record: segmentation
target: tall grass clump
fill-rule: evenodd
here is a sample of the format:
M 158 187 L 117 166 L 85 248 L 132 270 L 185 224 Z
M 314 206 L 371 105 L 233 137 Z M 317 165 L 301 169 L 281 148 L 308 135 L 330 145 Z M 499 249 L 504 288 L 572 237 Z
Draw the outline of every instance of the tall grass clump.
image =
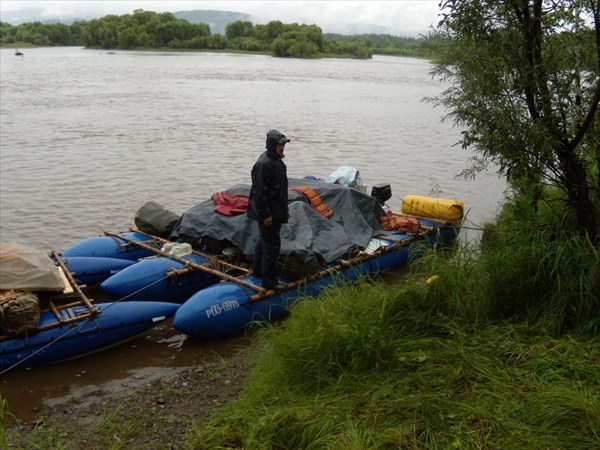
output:
M 7 417 L 10 415 L 8 406 L 8 401 L 0 395 L 0 449 L 7 449 L 8 445 L 5 426 Z
M 528 196 L 514 197 L 506 202 L 498 220 L 497 228 L 482 245 L 481 265 L 488 275 L 487 288 L 485 294 L 497 306 L 495 311 L 500 317 L 536 323 L 556 336 L 568 332 L 576 332 L 597 337 L 600 333 L 600 249 L 577 233 L 572 218 L 561 208 L 556 195 L 548 192 L 545 201 L 539 203 L 537 211 L 532 210 Z
M 198 448 L 333 448 L 340 443 L 340 435 L 347 446 L 338 448 L 364 448 L 365 442 L 372 442 L 373 438 L 368 430 L 356 425 L 357 399 L 344 393 L 344 386 L 358 373 L 384 373 L 396 359 L 393 338 L 386 324 L 387 303 L 394 295 L 382 285 L 368 286 L 364 280 L 356 284 L 328 290 L 318 302 L 304 302 L 296 306 L 284 324 L 280 326 L 267 325 L 252 349 L 258 369 L 252 373 L 250 382 L 241 401 L 245 406 L 225 407 L 221 416 L 210 426 L 198 431 L 193 446 Z M 310 398 L 319 397 L 318 407 Z
M 279 366 L 270 359 L 264 361 L 265 366 L 269 366 L 270 371 L 264 372 L 263 376 L 271 376 L 275 386 L 284 371 L 287 380 L 303 393 L 317 393 L 321 388 L 333 386 L 349 371 L 364 370 L 383 370 L 389 365 L 394 353 L 392 339 L 386 326 L 386 315 L 394 294 L 381 285 L 371 287 L 366 296 L 365 291 L 366 281 L 362 279 L 359 283 L 343 286 L 343 296 L 338 295 L 338 288 L 331 289 L 323 296 L 327 300 L 323 302 L 307 302 L 300 305 L 292 311 L 292 316 L 301 315 L 302 319 L 287 321 L 285 325 L 287 339 L 273 339 L 268 342 L 269 351 L 281 355 L 281 361 L 285 361 L 284 366 Z M 260 362 L 266 352 L 261 347 L 257 355 Z M 271 332 L 277 334 L 278 330 L 271 327 Z
M 537 326 L 556 336 L 569 332 L 583 333 L 588 336 L 598 336 L 600 332 L 600 249 L 579 235 L 568 219 L 559 215 L 550 202 L 542 203 L 535 213 L 526 199 L 515 197 L 506 202 L 496 224 L 487 224 L 481 244 L 459 243 L 453 258 L 444 258 L 433 252 L 414 265 L 416 271 L 426 276 L 434 275 L 437 280 L 431 289 L 422 289 L 416 296 L 426 296 L 432 310 L 454 317 L 464 326 L 474 326 L 506 320 Z
M 294 448 L 315 449 L 460 448 L 555 448 L 586 449 L 594 445 L 600 435 L 600 425 L 597 413 L 600 407 L 600 339 L 552 338 L 524 324 L 500 323 L 466 327 L 446 313 L 433 310 L 426 292 L 433 289 L 421 277 L 407 286 L 393 289 L 381 283 L 364 282 L 330 290 L 316 301 L 305 301 L 294 308 L 290 318 L 278 326 L 270 326 L 258 335 L 252 349 L 256 363 L 240 399 L 222 407 L 213 421 L 189 433 L 188 447 L 199 449 L 238 448 L 274 449 Z M 557 426 L 552 425 L 568 415 L 568 421 Z
M 428 253 L 421 259 L 413 262 L 411 269 L 412 276 L 407 279 L 401 295 L 410 297 L 412 301 L 396 303 L 396 307 L 415 309 L 418 304 L 418 311 L 426 316 L 422 322 L 415 322 L 415 326 L 423 328 L 423 321 L 429 326 L 434 323 L 429 319 L 441 316 L 450 318 L 462 327 L 475 327 L 493 320 L 493 309 L 492 300 L 482 295 L 485 291 L 488 275 L 478 263 L 480 255 L 477 249 L 471 245 L 462 243 L 456 243 L 452 257 L 448 258 L 445 254 L 434 251 Z M 400 311 L 395 314 L 405 315 L 407 311 Z

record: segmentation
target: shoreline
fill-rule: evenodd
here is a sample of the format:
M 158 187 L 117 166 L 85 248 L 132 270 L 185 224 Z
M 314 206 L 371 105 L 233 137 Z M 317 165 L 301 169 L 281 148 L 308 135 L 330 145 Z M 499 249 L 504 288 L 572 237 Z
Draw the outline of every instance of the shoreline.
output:
M 5 412 L 6 432 L 8 448 L 34 448 L 44 443 L 54 447 L 75 449 L 108 448 L 112 438 L 111 425 L 121 426 L 127 422 L 131 436 L 124 442 L 125 448 L 183 448 L 189 430 L 211 419 L 216 410 L 228 402 L 236 399 L 243 388 L 249 372 L 253 364 L 245 348 L 226 356 L 216 355 L 215 359 L 196 366 L 178 369 L 175 374 L 163 375 L 128 389 L 135 381 L 129 377 L 120 381 L 122 388 L 111 392 L 95 391 L 81 398 L 70 398 L 41 408 L 35 418 L 28 421 L 10 418 L 10 404 Z M 48 442 L 48 436 L 53 436 L 53 442 Z M 127 434 L 120 430 L 119 435 Z

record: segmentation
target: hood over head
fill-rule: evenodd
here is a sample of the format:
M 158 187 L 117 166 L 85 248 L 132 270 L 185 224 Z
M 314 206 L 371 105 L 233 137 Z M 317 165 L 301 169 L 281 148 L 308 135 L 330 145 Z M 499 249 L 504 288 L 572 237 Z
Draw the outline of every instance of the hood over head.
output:
M 271 130 L 267 133 L 266 146 L 267 151 L 271 152 L 275 152 L 277 143 L 283 144 L 292 141 L 280 132 L 276 130 Z

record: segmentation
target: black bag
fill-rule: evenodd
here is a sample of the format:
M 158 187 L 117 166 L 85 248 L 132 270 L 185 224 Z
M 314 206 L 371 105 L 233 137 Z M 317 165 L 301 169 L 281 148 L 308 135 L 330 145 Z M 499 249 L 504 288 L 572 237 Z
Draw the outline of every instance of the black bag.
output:
M 212 238 L 208 236 L 203 236 L 200 240 L 199 248 L 205 251 L 216 254 L 221 254 L 224 249 L 233 245 L 229 241 L 225 239 L 223 240 L 219 240 Z
M 138 229 L 146 233 L 164 238 L 168 237 L 179 219 L 179 216 L 172 212 L 164 208 L 160 205 L 154 202 L 146 202 L 136 213 L 134 221 Z
M 286 255 L 280 255 L 277 260 L 277 271 L 278 275 L 294 280 L 300 280 L 316 273 L 320 265 L 318 258 L 311 252 L 301 253 L 295 252 L 291 252 Z

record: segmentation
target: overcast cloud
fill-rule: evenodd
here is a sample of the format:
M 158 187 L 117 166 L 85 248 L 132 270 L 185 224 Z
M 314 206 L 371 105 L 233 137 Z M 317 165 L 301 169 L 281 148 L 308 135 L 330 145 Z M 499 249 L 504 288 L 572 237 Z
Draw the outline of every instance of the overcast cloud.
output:
M 187 10 L 220 10 L 246 13 L 266 21 L 278 19 L 285 23 L 315 23 L 322 27 L 334 23 L 356 23 L 375 24 L 388 27 L 403 35 L 413 35 L 425 32 L 438 21 L 438 0 L 357 1 L 176 1 L 154 0 L 122 1 L 9 1 L 1 0 L 0 4 L 3 20 L 7 20 L 11 11 L 27 9 L 43 8 L 45 17 L 65 16 L 70 17 L 86 17 L 92 13 L 100 16 L 108 14 L 128 14 L 139 8 L 150 11 L 161 12 L 173 12 Z

